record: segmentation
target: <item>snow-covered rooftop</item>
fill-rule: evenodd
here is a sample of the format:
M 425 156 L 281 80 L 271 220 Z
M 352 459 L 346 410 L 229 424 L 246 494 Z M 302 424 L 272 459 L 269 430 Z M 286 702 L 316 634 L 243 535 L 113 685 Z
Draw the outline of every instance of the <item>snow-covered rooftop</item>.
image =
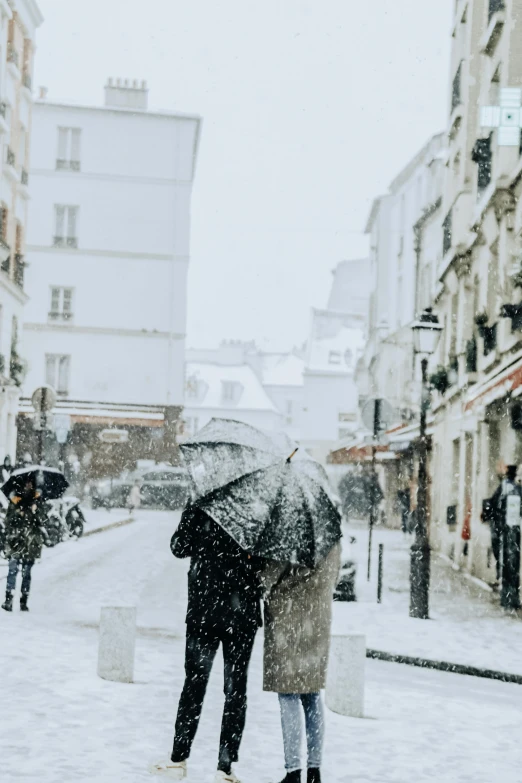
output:
M 312 335 L 309 343 L 308 358 L 306 366 L 307 371 L 340 373 L 354 372 L 357 361 L 364 348 L 364 335 L 363 330 L 344 314 L 327 311 L 313 311 Z
M 263 382 L 265 386 L 303 386 L 303 372 L 305 367 L 305 363 L 303 359 L 292 353 L 269 353 L 263 355 Z
M 188 362 L 186 366 L 186 380 L 185 405 L 189 408 L 205 408 L 227 410 L 253 410 L 276 411 L 275 407 L 267 394 L 253 369 L 248 365 L 227 365 L 199 362 Z

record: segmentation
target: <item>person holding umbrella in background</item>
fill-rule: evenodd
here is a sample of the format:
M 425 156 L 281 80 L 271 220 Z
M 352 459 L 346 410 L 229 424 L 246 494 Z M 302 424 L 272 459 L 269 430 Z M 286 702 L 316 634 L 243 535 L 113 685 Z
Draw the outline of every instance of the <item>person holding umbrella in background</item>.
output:
M 22 572 L 20 608 L 24 612 L 28 611 L 28 598 L 31 586 L 32 571 L 35 561 L 41 557 L 42 549 L 49 539 L 45 526 L 47 518 L 45 507 L 45 500 L 60 497 L 68 485 L 63 475 L 55 469 L 38 467 L 13 471 L 7 482 L 2 487 L 2 493 L 10 500 L 5 520 L 5 527 L 2 537 L 2 548 L 9 561 L 5 600 L 1 608 L 10 613 L 13 607 L 13 595 L 15 591 L 18 571 Z

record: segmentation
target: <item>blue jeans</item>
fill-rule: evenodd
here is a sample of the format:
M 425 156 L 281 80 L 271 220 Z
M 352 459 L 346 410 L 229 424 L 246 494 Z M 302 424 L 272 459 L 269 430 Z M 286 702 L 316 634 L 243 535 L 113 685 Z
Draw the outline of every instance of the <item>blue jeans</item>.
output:
M 21 593 L 26 596 L 29 595 L 31 584 L 31 571 L 35 561 L 29 560 L 22 560 L 11 557 L 9 561 L 6 589 L 9 592 L 14 592 L 16 587 L 16 581 L 19 568 L 21 568 L 22 576 Z
M 302 768 L 300 756 L 302 736 L 302 722 L 300 706 L 302 704 L 305 719 L 308 759 L 307 768 L 317 768 L 321 766 L 324 735 L 324 718 L 323 707 L 320 693 L 309 693 L 307 694 L 278 694 L 280 707 L 286 771 L 291 772 Z

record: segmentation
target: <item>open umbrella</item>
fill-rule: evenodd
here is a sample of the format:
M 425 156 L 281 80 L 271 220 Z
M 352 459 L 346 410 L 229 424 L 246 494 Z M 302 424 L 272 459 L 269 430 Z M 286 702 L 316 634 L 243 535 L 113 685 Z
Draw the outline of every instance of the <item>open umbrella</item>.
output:
M 341 519 L 329 490 L 328 480 L 324 469 L 308 456 L 298 451 L 290 439 L 283 435 L 266 433 L 239 422 L 214 418 L 192 439 L 180 445 L 193 485 L 193 502 L 223 527 L 242 548 L 255 555 L 282 562 L 314 567 L 341 537 Z
M 62 496 L 69 485 L 65 477 L 61 471 L 51 467 L 34 465 L 19 469 L 12 472 L 9 478 L 1 488 L 1 490 L 8 499 L 12 493 L 22 493 L 27 483 L 31 481 L 43 500 L 47 500 L 56 499 Z

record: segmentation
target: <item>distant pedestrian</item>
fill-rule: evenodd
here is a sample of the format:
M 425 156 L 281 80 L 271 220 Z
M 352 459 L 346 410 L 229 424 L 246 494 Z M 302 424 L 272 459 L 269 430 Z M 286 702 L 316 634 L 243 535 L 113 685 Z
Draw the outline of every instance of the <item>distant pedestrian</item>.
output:
M 492 550 L 496 561 L 496 574 L 497 582 L 501 581 L 502 548 L 504 536 L 507 524 L 513 525 L 513 521 L 508 519 L 511 507 L 509 499 L 513 497 L 519 500 L 514 504 L 515 512 L 518 506 L 518 516 L 520 525 L 520 501 L 522 497 L 522 486 L 516 481 L 518 465 L 508 465 L 504 476 L 501 480 L 498 488 L 488 502 L 482 516 L 483 520 L 490 524 Z
M 325 687 L 330 638 L 333 592 L 339 574 L 340 562 L 340 545 L 336 544 L 327 557 L 314 568 L 269 564 L 262 573 L 262 580 L 265 586 L 264 690 L 278 692 L 283 738 L 286 774 L 283 783 L 301 783 L 301 754 L 302 722 L 301 707 L 304 713 L 307 743 L 307 783 L 320 783 L 324 730 L 324 716 L 320 691 Z
M 150 767 L 151 773 L 175 780 L 181 780 L 187 776 L 187 763 L 198 726 L 208 682 L 214 659 L 220 645 L 223 651 L 225 700 L 222 720 L 217 772 L 214 783 L 240 783 L 232 769 L 232 763 L 237 761 L 245 723 L 247 703 L 247 674 L 255 636 L 261 623 L 259 568 L 255 559 L 242 550 L 222 528 L 202 511 L 190 506 L 185 509 L 179 526 L 171 541 L 173 555 L 180 558 L 191 557 L 191 563 L 188 578 L 188 605 L 186 621 L 185 681 L 179 702 L 171 760 Z
M 136 510 L 140 508 L 141 504 L 141 497 L 140 480 L 136 479 L 132 488 L 129 494 L 128 500 L 128 504 L 129 510 L 132 516 Z
M 2 482 L 5 483 L 9 478 L 14 468 L 13 467 L 10 456 L 6 454 L 2 467 Z
M 21 611 L 28 611 L 28 597 L 30 592 L 32 571 L 35 561 L 40 558 L 43 546 L 47 539 L 44 523 L 45 519 L 45 510 L 38 491 L 36 491 L 33 481 L 29 480 L 20 494 L 11 496 L 5 520 L 5 528 L 3 536 L 4 551 L 9 560 L 5 601 L 1 608 L 11 613 L 13 605 L 13 595 L 15 591 L 18 571 L 21 570 L 22 577 L 20 607 Z

